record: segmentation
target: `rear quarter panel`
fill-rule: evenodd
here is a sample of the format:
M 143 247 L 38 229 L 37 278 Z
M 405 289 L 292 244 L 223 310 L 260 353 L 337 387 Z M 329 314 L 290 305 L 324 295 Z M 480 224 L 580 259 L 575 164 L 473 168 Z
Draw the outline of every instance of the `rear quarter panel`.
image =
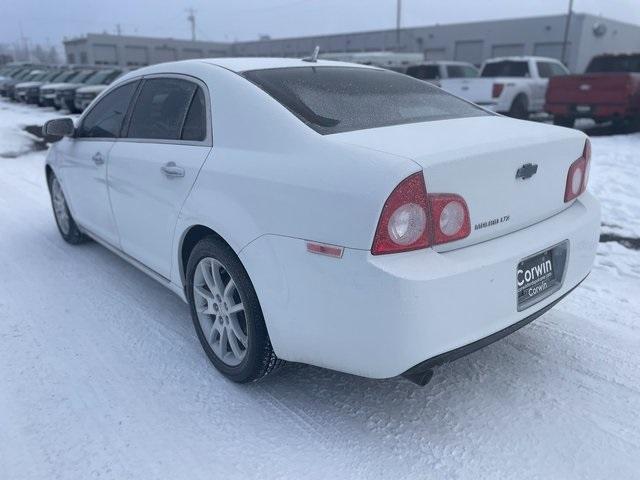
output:
M 224 69 L 209 67 L 199 75 L 209 86 L 212 104 L 213 130 L 213 147 L 182 209 L 174 238 L 175 258 L 180 259 L 181 244 L 186 232 L 194 225 L 204 225 L 218 232 L 237 253 L 260 236 L 269 234 L 311 240 L 365 250 L 370 248 L 381 209 L 389 194 L 401 180 L 420 169 L 416 163 L 407 159 L 332 140 L 331 136 L 322 136 L 305 125 L 286 109 L 257 87 L 237 74 Z M 171 279 L 177 283 L 181 275 L 180 269 L 174 267 Z M 245 265 L 251 276 L 251 265 Z

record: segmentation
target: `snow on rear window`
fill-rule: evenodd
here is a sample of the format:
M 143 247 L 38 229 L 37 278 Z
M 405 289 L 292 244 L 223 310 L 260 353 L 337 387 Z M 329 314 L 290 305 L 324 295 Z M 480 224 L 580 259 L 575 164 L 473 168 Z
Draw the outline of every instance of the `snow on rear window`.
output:
M 488 113 L 429 84 L 392 71 L 345 67 L 310 67 L 256 70 L 245 72 L 244 76 L 268 93 L 313 129 L 322 134 L 328 134 L 401 124 L 488 115 Z

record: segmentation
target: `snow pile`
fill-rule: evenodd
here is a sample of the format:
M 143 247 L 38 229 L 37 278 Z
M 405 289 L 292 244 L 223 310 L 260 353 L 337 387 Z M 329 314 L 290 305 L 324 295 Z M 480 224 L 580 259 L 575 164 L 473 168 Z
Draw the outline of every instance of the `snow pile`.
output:
M 13 104 L 9 103 L 5 100 L 0 100 L 0 158 L 14 158 L 25 154 L 33 150 L 34 145 L 33 141 L 34 137 L 24 131 L 24 127 L 30 125 L 43 125 L 45 121 L 65 115 L 64 113 L 58 112 L 51 108 L 44 109 L 22 104 Z
M 196 339 L 186 305 L 160 285 L 95 243 L 74 247 L 64 243 L 56 230 L 43 176 L 43 152 L 33 152 L 17 158 L 0 158 L 0 383 L 0 478 L 5 479 L 235 479 L 412 479 L 417 478 L 634 479 L 640 470 L 640 253 L 613 242 L 600 245 L 597 263 L 590 277 L 572 295 L 528 327 L 487 348 L 437 370 L 432 383 L 422 389 L 402 379 L 369 380 L 302 365 L 291 365 L 263 383 L 240 387 L 223 379 L 208 363 Z M 631 152 L 640 150 L 640 135 L 594 139 L 594 161 L 591 184 L 603 202 L 606 223 L 619 224 L 625 234 L 638 234 L 640 184 Z M 47 119 L 54 113 L 0 102 L 0 153 L 29 146 L 16 138 L 20 124 Z
M 640 132 L 628 135 L 617 135 L 602 137 L 592 137 L 593 154 L 589 188 L 602 201 L 603 215 L 603 232 L 629 237 L 640 238 L 640 155 L 638 147 L 640 146 Z

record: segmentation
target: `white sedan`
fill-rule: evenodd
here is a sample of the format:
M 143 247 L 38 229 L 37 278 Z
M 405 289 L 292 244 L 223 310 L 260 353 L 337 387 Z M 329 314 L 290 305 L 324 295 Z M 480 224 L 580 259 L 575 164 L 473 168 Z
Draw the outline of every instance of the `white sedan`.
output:
M 165 285 L 189 304 L 196 332 L 209 359 L 224 375 L 239 383 L 259 379 L 286 361 L 302 362 L 372 378 L 403 375 L 421 385 L 428 381 L 434 366 L 450 361 L 511 333 L 549 309 L 589 275 L 599 237 L 600 211 L 598 201 L 586 191 L 590 158 L 590 144 L 583 132 L 494 115 L 424 82 L 383 69 L 335 62 L 291 59 L 229 58 L 161 64 L 137 70 L 120 78 L 92 103 L 75 125 L 70 119 L 55 119 L 44 125 L 45 134 L 61 138 L 48 152 L 46 171 L 57 226 L 65 240 L 75 245 L 91 237 Z

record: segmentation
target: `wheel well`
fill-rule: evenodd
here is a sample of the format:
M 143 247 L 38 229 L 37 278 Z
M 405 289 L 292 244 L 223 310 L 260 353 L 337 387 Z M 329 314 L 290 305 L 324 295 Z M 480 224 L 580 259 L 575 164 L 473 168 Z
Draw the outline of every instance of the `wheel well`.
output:
M 190 228 L 184 236 L 182 242 L 180 252 L 180 273 L 183 284 L 186 288 L 186 267 L 189 260 L 190 253 L 198 242 L 203 238 L 209 236 L 213 236 L 228 244 L 219 234 L 210 228 L 203 225 L 195 225 Z
M 524 102 L 524 105 L 528 107 L 528 103 L 529 103 L 527 94 L 523 92 L 521 92 L 517 94 L 512 103 L 512 106 L 516 104 L 516 102 L 520 101 Z

